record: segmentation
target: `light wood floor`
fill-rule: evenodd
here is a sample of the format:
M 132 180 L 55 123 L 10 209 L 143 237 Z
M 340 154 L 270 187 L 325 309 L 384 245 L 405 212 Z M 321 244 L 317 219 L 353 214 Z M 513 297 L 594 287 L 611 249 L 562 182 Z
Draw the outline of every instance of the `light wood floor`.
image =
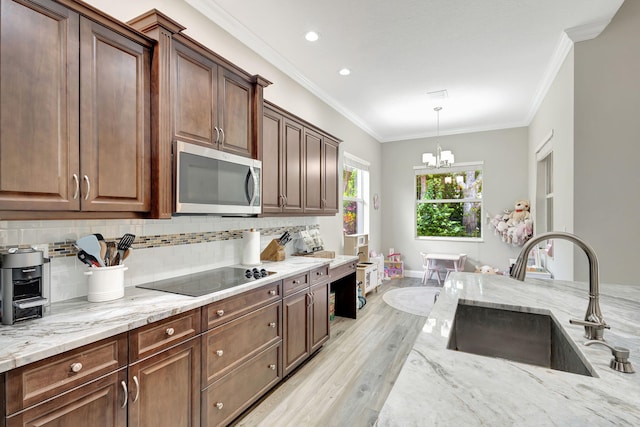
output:
M 316 355 L 281 383 L 261 401 L 236 422 L 236 426 L 292 426 L 301 427 L 306 426 L 343 427 L 373 426 L 381 409 L 418 334 L 425 322 L 425 318 L 397 310 L 386 304 L 382 297 L 384 292 L 394 287 L 422 286 L 420 279 L 404 278 L 384 282 L 379 291 L 367 294 L 367 305 L 358 313 L 358 319 L 336 318 L 331 324 L 331 338 Z

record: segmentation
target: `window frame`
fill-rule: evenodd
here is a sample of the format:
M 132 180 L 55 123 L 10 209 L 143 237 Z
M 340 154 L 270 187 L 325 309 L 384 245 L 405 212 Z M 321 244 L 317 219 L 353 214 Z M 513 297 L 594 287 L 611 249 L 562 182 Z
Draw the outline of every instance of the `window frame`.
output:
M 424 175 L 441 175 L 458 172 L 464 172 L 472 169 L 481 171 L 483 189 L 484 191 L 484 161 L 472 162 L 456 163 L 450 167 L 432 168 L 428 168 L 424 166 L 414 166 L 413 187 L 414 208 L 413 211 L 414 222 L 413 226 L 414 236 L 415 240 L 441 241 L 458 242 L 469 242 L 480 243 L 484 242 L 485 225 L 482 219 L 484 212 L 484 205 L 483 198 L 445 199 L 439 199 L 436 201 L 420 201 L 417 197 L 417 176 Z M 419 236 L 417 228 L 418 226 L 417 209 L 419 204 L 426 204 L 457 203 L 480 203 L 480 236 L 476 237 L 436 236 Z
M 360 197 L 345 197 L 344 192 L 344 182 L 342 183 L 343 187 L 342 196 L 342 211 L 341 213 L 344 231 L 344 202 L 355 202 L 362 205 L 362 215 L 358 216 L 356 223 L 356 227 L 355 234 L 368 234 L 369 228 L 370 205 L 368 200 L 370 189 L 370 184 L 369 169 L 370 163 L 344 151 L 344 161 L 342 167 L 342 177 L 344 180 L 344 174 L 347 168 L 358 170 L 358 193 L 360 193 Z M 359 229 L 361 225 L 362 229 Z

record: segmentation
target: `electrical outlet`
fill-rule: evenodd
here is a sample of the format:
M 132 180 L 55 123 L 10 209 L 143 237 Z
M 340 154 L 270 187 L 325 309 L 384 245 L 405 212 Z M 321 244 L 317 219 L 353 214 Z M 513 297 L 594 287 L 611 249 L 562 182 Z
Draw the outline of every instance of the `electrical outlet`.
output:
M 44 258 L 48 258 L 48 244 L 44 243 L 42 244 L 33 244 L 32 247 L 33 249 L 38 250 L 43 252 L 43 256 Z

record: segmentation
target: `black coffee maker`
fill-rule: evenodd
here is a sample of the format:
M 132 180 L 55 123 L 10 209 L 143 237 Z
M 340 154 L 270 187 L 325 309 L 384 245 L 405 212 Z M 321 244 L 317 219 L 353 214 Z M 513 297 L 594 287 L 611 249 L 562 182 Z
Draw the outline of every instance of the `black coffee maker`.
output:
M 30 248 L 11 248 L 5 252 L 0 252 L 0 318 L 3 325 L 10 325 L 20 321 L 42 317 L 48 304 L 49 282 L 49 260 L 43 257 L 43 252 Z

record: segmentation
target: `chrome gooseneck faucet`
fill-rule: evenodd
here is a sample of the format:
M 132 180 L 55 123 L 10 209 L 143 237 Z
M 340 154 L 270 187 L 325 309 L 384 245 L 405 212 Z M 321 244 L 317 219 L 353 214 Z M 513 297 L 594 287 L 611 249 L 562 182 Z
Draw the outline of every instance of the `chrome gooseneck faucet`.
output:
M 604 341 L 603 334 L 604 329 L 611 329 L 604 320 L 599 305 L 599 274 L 597 257 L 594 250 L 582 240 L 576 236 L 572 234 L 564 232 L 550 232 L 536 236 L 525 243 L 511 271 L 510 276 L 515 279 L 522 281 L 524 280 L 526 273 L 528 254 L 535 245 L 542 241 L 553 239 L 561 239 L 570 241 L 577 245 L 586 253 L 589 264 L 589 301 L 584 320 L 571 319 L 569 323 L 581 325 L 585 326 L 585 337 L 590 340 L 597 340 Z

